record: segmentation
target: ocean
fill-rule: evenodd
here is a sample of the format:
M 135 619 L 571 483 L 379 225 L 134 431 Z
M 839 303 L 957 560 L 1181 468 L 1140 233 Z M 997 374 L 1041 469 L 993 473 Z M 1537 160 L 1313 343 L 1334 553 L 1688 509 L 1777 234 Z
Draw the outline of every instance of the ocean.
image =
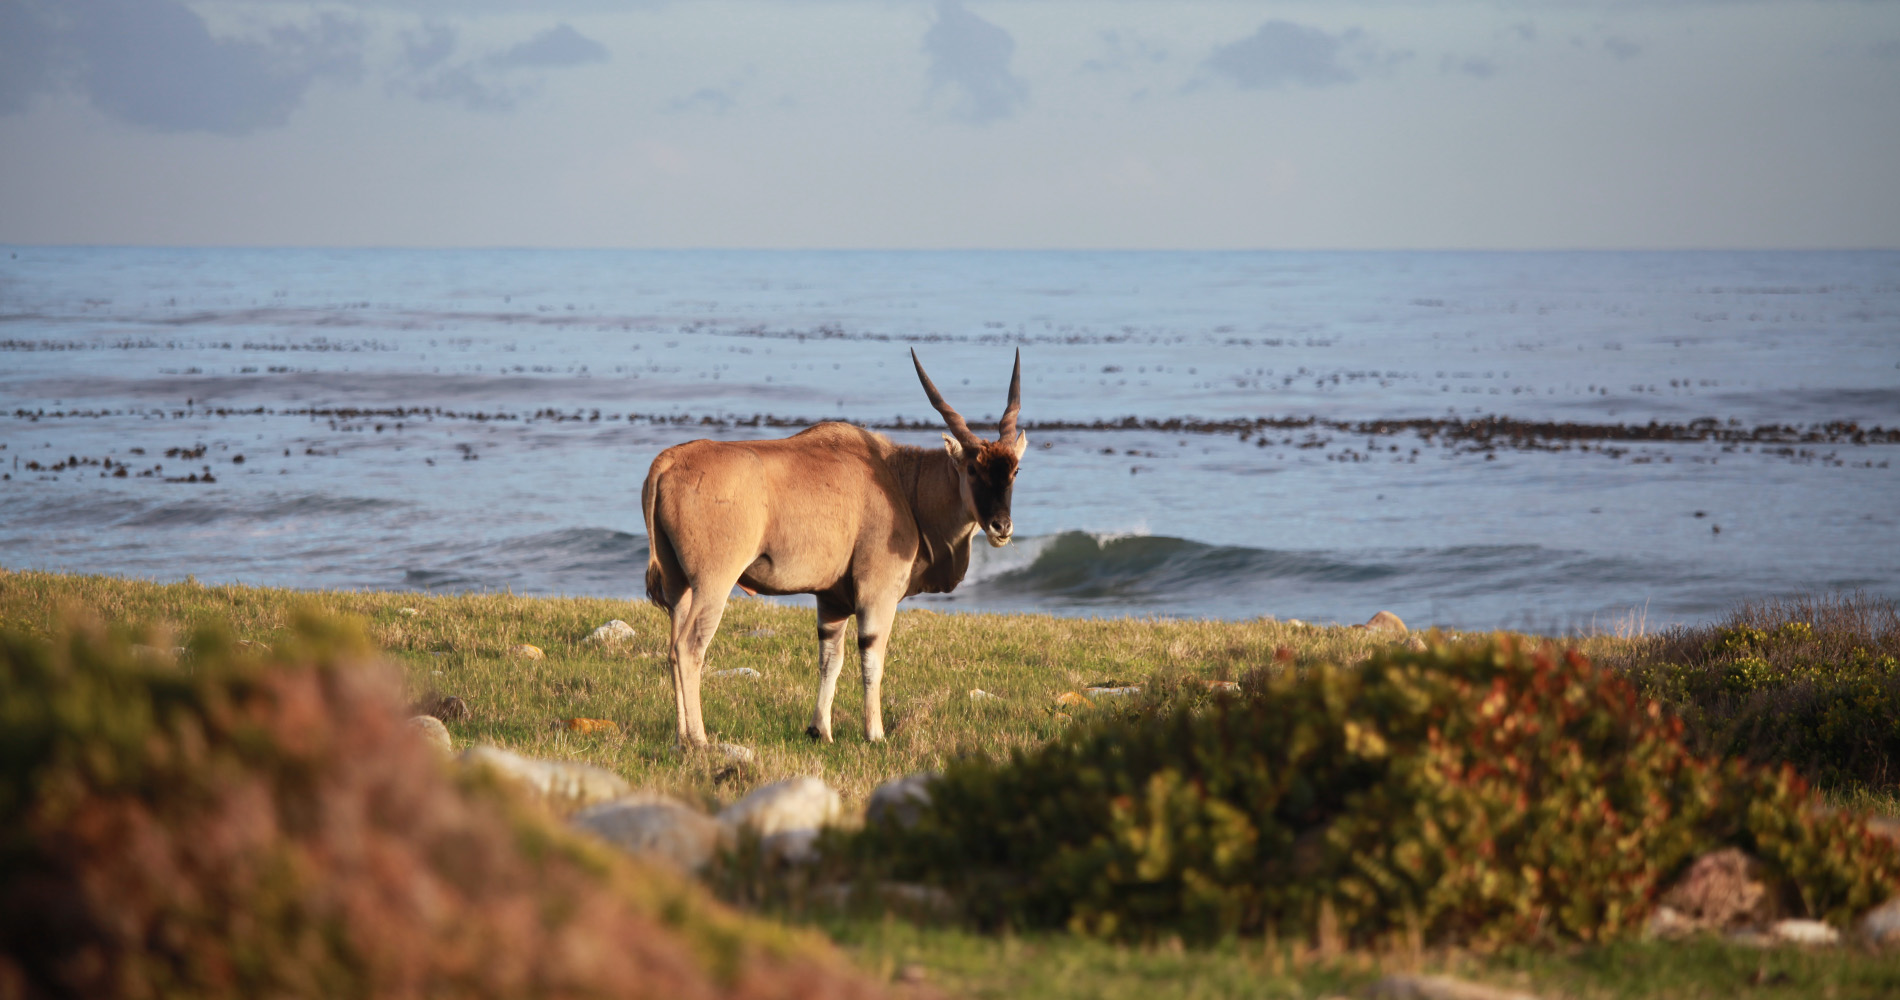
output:
M 1900 598 L 1900 253 L 905 252 L 0 248 L 0 567 L 290 587 L 584 595 L 642 600 L 646 550 L 638 490 L 653 455 L 680 440 L 785 436 L 819 419 L 847 419 L 934 448 L 942 431 L 909 366 L 911 349 L 975 428 L 992 433 L 1018 349 L 1029 442 L 1014 503 L 1015 544 L 977 550 L 969 577 L 953 595 L 912 600 L 939 610 L 1361 622 L 1383 608 L 1418 626 L 1603 632 L 1711 620 L 1747 598 L 1853 591 Z

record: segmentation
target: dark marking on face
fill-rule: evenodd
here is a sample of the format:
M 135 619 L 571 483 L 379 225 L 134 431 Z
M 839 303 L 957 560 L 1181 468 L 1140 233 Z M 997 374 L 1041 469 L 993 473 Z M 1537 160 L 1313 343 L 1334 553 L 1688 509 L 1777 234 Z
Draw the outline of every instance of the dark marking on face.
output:
M 1018 459 L 1009 447 L 1001 442 L 986 442 L 964 465 L 980 527 L 987 529 L 999 528 L 1005 537 L 1010 531 L 1010 509 L 1014 481 L 1018 468 Z

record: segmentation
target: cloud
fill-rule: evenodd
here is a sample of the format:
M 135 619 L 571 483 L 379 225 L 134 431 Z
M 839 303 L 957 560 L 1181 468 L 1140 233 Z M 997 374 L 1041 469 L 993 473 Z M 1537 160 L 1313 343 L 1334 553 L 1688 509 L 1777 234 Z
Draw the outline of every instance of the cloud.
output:
M 367 29 L 357 20 L 326 13 L 311 24 L 273 27 L 262 39 L 214 38 L 202 18 L 177 0 L 73 0 L 53 8 L 10 3 L 3 8 L 5 70 L 0 70 L 0 112 L 19 110 L 35 91 L 74 88 L 103 112 L 127 122 L 164 131 L 195 131 L 239 135 L 283 124 L 316 80 L 360 78 Z
M 568 24 L 563 23 L 488 59 L 488 64 L 500 69 L 541 68 L 561 68 L 608 61 L 611 55 L 605 46 L 580 34 Z
M 1006 30 L 967 11 L 958 0 L 939 0 L 936 10 L 936 19 L 924 35 L 923 46 L 930 59 L 929 74 L 932 94 L 950 93 L 950 117 L 973 124 L 983 124 L 1009 117 L 1028 100 L 1028 84 L 1011 72 L 1009 65 L 1015 49 L 1015 42 Z
M 722 114 L 732 109 L 736 104 L 736 99 L 726 90 L 710 87 L 702 87 L 687 96 L 673 100 L 667 106 L 669 111 L 684 113 L 698 111 Z
M 54 88 L 57 61 L 55 52 L 57 33 L 49 21 L 23 3 L 0 0 L 0 115 L 22 110 L 35 94 Z
M 1886 61 L 1893 61 L 1900 62 L 1900 39 L 1894 39 L 1874 43 L 1868 47 L 1868 51 L 1874 58 Z
M 426 71 L 440 65 L 452 55 L 457 45 L 457 37 L 454 28 L 444 24 L 430 22 L 424 24 L 419 31 L 405 33 L 402 40 L 404 45 L 403 60 L 408 69 L 418 72 Z
M 1252 36 L 1217 48 L 1204 63 L 1209 70 L 1246 89 L 1269 89 L 1291 84 L 1319 87 L 1352 83 L 1359 75 L 1344 62 L 1351 49 L 1364 46 L 1365 34 L 1356 28 L 1335 36 L 1318 29 L 1277 19 L 1265 22 Z
M 1104 30 L 1097 33 L 1105 53 L 1101 56 L 1087 60 L 1082 65 L 1082 71 L 1097 73 L 1112 73 L 1129 71 L 1144 66 L 1156 65 L 1166 61 L 1168 53 L 1165 47 L 1150 41 L 1114 30 Z
M 1446 55 L 1441 61 L 1441 71 L 1445 73 L 1459 73 L 1483 80 L 1491 79 L 1500 71 L 1496 60 L 1482 56 L 1459 56 Z
M 419 99 L 458 103 L 471 110 L 494 113 L 510 111 L 536 92 L 538 79 L 522 74 L 536 70 L 562 69 L 610 60 L 611 54 L 605 46 L 562 23 L 497 53 L 445 66 L 458 44 L 453 28 L 427 23 L 420 34 L 405 35 L 405 62 L 417 75 L 405 88 Z
M 1612 36 L 1605 39 L 1602 44 L 1604 49 L 1609 52 L 1619 61 L 1627 61 L 1639 55 L 1644 49 L 1640 44 L 1620 36 Z

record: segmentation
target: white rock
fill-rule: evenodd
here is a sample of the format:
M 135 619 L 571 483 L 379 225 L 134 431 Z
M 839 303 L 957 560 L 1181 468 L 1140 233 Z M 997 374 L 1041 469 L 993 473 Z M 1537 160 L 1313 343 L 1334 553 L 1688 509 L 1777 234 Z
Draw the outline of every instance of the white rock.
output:
M 1878 950 L 1900 948 L 1900 897 L 1895 897 L 1869 911 L 1861 917 L 1855 928 L 1856 936 L 1864 943 Z
M 601 838 L 627 852 L 689 872 L 700 871 L 711 860 L 720 845 L 723 829 L 717 821 L 685 803 L 658 793 L 638 792 L 629 797 L 592 806 L 572 816 L 571 825 Z
M 1836 929 L 1821 921 L 1806 919 L 1785 919 L 1775 922 L 1769 929 L 1769 935 L 1780 942 L 1803 945 L 1833 945 L 1840 942 L 1840 934 Z
M 610 646 L 626 642 L 636 638 L 637 632 L 623 620 L 614 619 L 594 629 L 584 641 L 592 644 Z
M 756 754 L 750 749 L 740 745 L 728 743 L 720 743 L 715 746 L 716 751 L 729 761 L 735 763 L 749 763 L 754 760 Z
M 541 660 L 545 658 L 545 653 L 541 648 L 532 644 L 523 643 L 512 646 L 509 650 L 509 654 L 531 660 Z
M 732 678 L 756 678 L 761 675 L 757 670 L 747 667 L 741 667 L 711 672 L 705 676 L 709 679 Z
M 1086 688 L 1085 692 L 1089 697 L 1124 696 L 1138 694 L 1142 689 L 1138 686 L 1126 686 L 1124 687 L 1094 687 Z
M 465 750 L 460 758 L 466 766 L 485 767 L 544 802 L 557 813 L 564 814 L 591 805 L 625 797 L 632 792 L 631 786 L 618 775 L 599 767 L 575 762 L 533 759 L 484 743 Z
M 996 700 L 1001 700 L 1000 697 L 981 689 L 971 689 L 968 694 L 969 699 L 973 701 Z
M 866 823 L 891 822 L 904 829 L 914 825 L 923 812 L 932 803 L 929 785 L 941 775 L 935 772 L 919 772 L 885 782 L 874 789 L 869 798 L 866 810 Z
M 451 736 L 442 721 L 430 715 L 417 715 L 407 720 L 407 726 L 424 739 L 445 753 L 449 752 L 452 747 Z
M 818 859 L 816 843 L 819 833 L 818 829 L 799 829 L 784 831 L 761 839 L 760 846 L 764 860 L 769 865 L 779 867 L 797 867 L 810 864 Z
M 397 610 L 401 615 L 408 616 L 415 616 L 420 613 L 417 608 L 409 607 L 402 607 Z
M 842 815 L 843 803 L 840 794 L 820 778 L 805 776 L 774 783 L 757 789 L 720 812 L 719 821 L 732 829 L 751 828 L 763 838 L 790 830 L 814 830 L 834 822 Z

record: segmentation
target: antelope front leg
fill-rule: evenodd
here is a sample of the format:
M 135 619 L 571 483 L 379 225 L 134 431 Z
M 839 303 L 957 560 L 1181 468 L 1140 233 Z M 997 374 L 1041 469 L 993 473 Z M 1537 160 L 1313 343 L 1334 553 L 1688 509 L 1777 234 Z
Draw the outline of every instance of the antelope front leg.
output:
M 858 616 L 862 678 L 864 689 L 864 714 L 867 740 L 875 742 L 884 740 L 881 700 L 881 682 L 884 661 L 894 617 L 895 602 L 858 610 Z
M 849 612 L 820 605 L 818 612 L 819 667 L 819 688 L 813 718 L 806 732 L 812 739 L 827 742 L 833 742 L 831 719 L 832 705 L 844 662 L 843 631 Z

